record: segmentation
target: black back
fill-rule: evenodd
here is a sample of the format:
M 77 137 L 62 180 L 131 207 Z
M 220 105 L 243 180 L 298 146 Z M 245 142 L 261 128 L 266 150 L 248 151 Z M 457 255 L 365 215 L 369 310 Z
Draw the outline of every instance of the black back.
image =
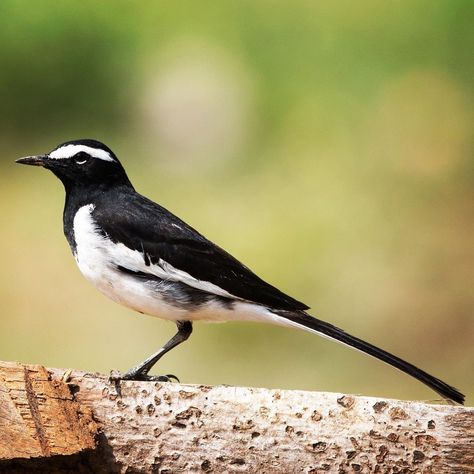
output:
M 221 248 L 211 242 L 187 224 L 162 207 L 136 192 L 131 188 L 119 188 L 96 197 L 93 216 L 103 233 L 114 242 L 125 244 L 128 248 L 142 252 L 145 264 L 158 264 L 160 259 L 200 280 L 212 283 L 239 298 L 274 308 L 289 310 L 308 310 L 308 306 L 283 293 L 257 276 L 248 268 Z

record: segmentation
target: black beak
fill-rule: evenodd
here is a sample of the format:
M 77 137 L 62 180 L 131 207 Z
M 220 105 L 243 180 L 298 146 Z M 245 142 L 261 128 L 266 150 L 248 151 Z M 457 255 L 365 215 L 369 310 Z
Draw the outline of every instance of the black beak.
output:
M 44 167 L 49 159 L 50 158 L 46 155 L 39 155 L 35 156 L 29 156 L 18 159 L 14 162 L 21 164 L 36 166 L 42 166 Z

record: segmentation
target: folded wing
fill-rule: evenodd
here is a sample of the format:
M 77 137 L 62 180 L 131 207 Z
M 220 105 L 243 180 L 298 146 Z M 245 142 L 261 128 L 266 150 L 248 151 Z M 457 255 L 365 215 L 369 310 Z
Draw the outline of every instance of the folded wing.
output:
M 285 294 L 260 278 L 248 268 L 228 253 L 214 244 L 184 222 L 162 207 L 146 198 L 135 193 L 128 196 L 121 194 L 113 205 L 101 206 L 99 202 L 93 212 L 93 218 L 99 223 L 102 233 L 116 243 L 122 243 L 128 248 L 142 253 L 144 266 L 139 270 L 154 273 L 153 268 L 158 266 L 160 273 L 164 272 L 169 278 L 221 296 L 229 296 L 283 310 L 306 310 L 308 306 Z

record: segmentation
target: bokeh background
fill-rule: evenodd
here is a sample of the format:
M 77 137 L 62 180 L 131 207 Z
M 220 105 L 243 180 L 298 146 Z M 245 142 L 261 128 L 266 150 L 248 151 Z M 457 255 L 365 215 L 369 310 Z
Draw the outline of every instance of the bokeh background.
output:
M 27 2 L 4 0 L 0 4 L 0 262 L 0 359 L 96 371 L 125 370 L 157 349 L 175 331 L 172 324 L 134 313 L 106 299 L 88 284 L 78 271 L 62 232 L 63 190 L 58 180 L 43 170 L 13 165 L 14 158 L 48 151 L 65 140 L 88 137 L 102 140 L 119 155 L 137 189 L 167 207 L 243 261 L 264 278 L 314 308 L 314 314 L 403 357 L 465 391 L 472 406 L 474 392 L 473 149 L 472 123 L 473 49 L 472 2 L 459 0 L 398 2 L 232 1 L 133 2 L 129 1 Z M 436 395 L 416 381 L 383 364 L 344 347 L 304 332 L 250 323 L 197 324 L 191 340 L 164 358 L 157 372 L 178 374 L 183 382 L 319 390 L 432 400 Z

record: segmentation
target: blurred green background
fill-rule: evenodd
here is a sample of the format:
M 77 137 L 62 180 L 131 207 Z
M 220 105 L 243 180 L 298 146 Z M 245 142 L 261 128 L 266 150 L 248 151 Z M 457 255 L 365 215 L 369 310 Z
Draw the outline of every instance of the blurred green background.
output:
M 268 281 L 314 308 L 313 313 L 422 367 L 467 393 L 470 405 L 474 394 L 473 191 L 472 89 L 473 5 L 471 1 L 355 2 L 273 1 L 130 2 L 56 1 L 28 2 L 3 0 L 0 4 L 0 214 L 2 218 L 0 288 L 0 359 L 106 372 L 113 367 L 124 371 L 156 350 L 176 330 L 171 324 L 124 309 L 102 296 L 80 275 L 62 232 L 63 189 L 57 179 L 42 170 L 13 165 L 15 157 L 49 151 L 60 142 L 77 138 L 96 138 L 108 144 L 122 160 L 136 189 L 173 211 L 240 259 Z M 157 372 L 177 374 L 183 382 L 258 386 L 343 392 L 406 398 L 435 399 L 436 395 L 416 381 L 375 360 L 309 333 L 250 323 L 196 324 L 192 339 L 163 359 Z

